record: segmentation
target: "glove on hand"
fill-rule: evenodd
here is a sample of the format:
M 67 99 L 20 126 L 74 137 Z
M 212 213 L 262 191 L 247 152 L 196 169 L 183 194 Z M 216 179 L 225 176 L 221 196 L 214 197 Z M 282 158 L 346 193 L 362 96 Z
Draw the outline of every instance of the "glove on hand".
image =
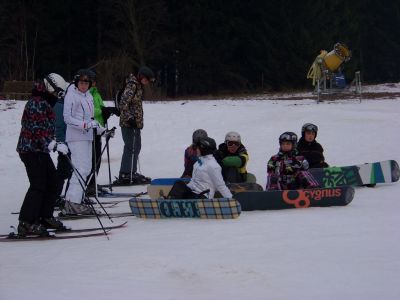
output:
M 53 140 L 48 144 L 48 148 L 50 152 L 53 151 L 55 151 L 56 145 L 57 147 L 57 142 L 54 140 Z
M 104 134 L 105 138 L 108 139 L 113 138 L 115 135 L 115 129 L 110 129 L 112 130 L 106 130 Z
M 84 124 L 84 129 L 99 128 L 100 126 L 100 124 L 95 120 L 91 120 L 93 121 L 89 121 L 89 122 Z
M 228 167 L 235 167 L 239 168 L 241 166 L 242 162 L 242 160 L 237 156 L 227 156 L 222 160 L 223 166 Z
M 69 150 L 68 146 L 64 143 L 58 143 L 55 148 L 55 150 L 64 155 L 67 155 L 69 151 Z

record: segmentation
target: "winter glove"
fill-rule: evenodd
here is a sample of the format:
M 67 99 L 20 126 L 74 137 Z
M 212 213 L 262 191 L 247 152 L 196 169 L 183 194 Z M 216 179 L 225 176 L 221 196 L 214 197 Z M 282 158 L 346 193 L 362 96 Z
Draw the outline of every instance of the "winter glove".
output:
M 54 140 L 53 140 L 49 143 L 48 148 L 50 152 L 52 151 L 55 151 L 56 145 L 57 147 L 57 142 Z
M 127 123 L 128 123 L 130 127 L 135 128 L 137 128 L 137 125 L 135 119 L 129 119 Z
M 114 128 L 110 130 L 106 130 L 104 134 L 104 137 L 107 139 L 113 138 L 115 135 L 115 126 Z
M 56 148 L 55 146 L 55 151 L 57 151 L 62 154 L 65 155 L 67 155 L 69 151 L 69 150 L 68 146 L 64 143 L 57 143 Z
M 222 161 L 223 166 L 226 167 L 234 167 L 239 168 L 242 164 L 242 160 L 237 156 L 226 156 Z
M 91 120 L 93 121 L 89 121 L 88 123 L 84 123 L 84 129 L 98 128 L 101 127 L 99 123 L 95 120 Z

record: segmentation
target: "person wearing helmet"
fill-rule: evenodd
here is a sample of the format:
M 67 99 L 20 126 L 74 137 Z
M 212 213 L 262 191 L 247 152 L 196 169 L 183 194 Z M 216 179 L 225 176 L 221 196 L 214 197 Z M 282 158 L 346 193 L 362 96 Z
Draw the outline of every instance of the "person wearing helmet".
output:
M 98 121 L 94 120 L 94 109 L 93 98 L 89 91 L 92 85 L 91 72 L 85 69 L 79 70 L 74 78 L 74 85 L 69 87 L 64 101 L 64 108 L 63 112 L 64 120 L 67 125 L 66 136 L 66 141 L 71 152 L 71 159 L 73 166 L 78 172 L 74 172 L 71 177 L 70 184 L 66 196 L 66 202 L 62 213 L 69 214 L 91 214 L 95 213 L 92 207 L 81 203 L 84 198 L 84 192 L 81 185 L 80 177 L 86 179 L 91 170 L 93 133 L 101 135 L 105 129 L 100 125 Z
M 193 167 L 198 158 L 197 146 L 196 145 L 197 143 L 200 139 L 208 136 L 207 132 L 203 129 L 198 129 L 193 132 L 192 137 L 192 144 L 188 147 L 185 149 L 184 156 L 184 170 L 182 176 L 181 174 L 181 178 L 190 178 L 192 177 Z
M 215 155 L 216 158 L 222 168 L 223 177 L 225 181 L 231 183 L 246 182 L 247 178 L 247 171 L 246 166 L 249 159 L 249 156 L 245 147 L 242 143 L 240 134 L 236 132 L 232 131 L 226 134 L 225 138 L 225 142 L 219 145 L 218 150 Z
M 55 115 L 52 108 L 55 104 L 57 100 L 56 96 L 49 92 L 43 80 L 40 80 L 35 82 L 31 97 L 27 102 L 24 109 L 21 121 L 21 129 L 16 150 L 25 167 L 30 185 L 26 194 L 20 210 L 19 218 L 19 222 L 17 230 L 19 236 L 34 235 L 48 235 L 47 229 L 51 228 L 59 230 L 65 230 L 63 223 L 53 217 L 54 209 L 54 205 L 58 195 L 57 190 L 58 183 L 56 170 L 50 154 L 51 151 L 58 151 L 65 155 L 68 153 L 68 147 L 63 143 L 58 143 L 55 139 Z
M 63 113 L 64 105 L 64 98 L 69 85 L 64 79 L 61 75 L 54 73 L 50 73 L 44 78 L 44 82 L 47 90 L 51 93 L 57 96 L 57 101 L 53 108 L 56 117 L 55 122 L 55 138 L 57 142 L 65 143 L 66 125 L 64 121 Z M 64 207 L 65 200 L 62 194 L 65 180 L 70 178 L 72 174 L 72 169 L 69 162 L 68 157 L 70 158 L 70 153 L 68 156 L 58 153 L 57 162 L 58 188 L 58 197 L 56 201 L 56 207 Z
M 292 132 L 285 132 L 279 136 L 279 142 L 280 146 L 278 154 L 272 156 L 268 162 L 267 171 L 268 176 L 267 181 L 266 190 L 287 190 L 314 187 L 319 186 L 309 173 L 304 171 L 309 168 L 307 160 L 303 156 L 299 156 L 296 149 L 297 141 L 297 135 Z
M 121 185 L 144 184 L 150 183 L 151 179 L 142 175 L 137 172 L 137 167 L 138 159 L 141 148 L 141 131 L 144 125 L 143 110 L 143 97 L 144 87 L 154 81 L 154 74 L 150 68 L 146 67 L 141 67 L 138 72 L 137 76 L 130 74 L 126 80 L 126 85 L 122 93 L 119 105 L 120 117 L 120 124 L 124 146 L 119 173 L 119 178 L 112 183 L 115 185 Z
M 301 134 L 302 135 L 297 146 L 297 151 L 298 149 L 299 154 L 305 157 L 309 164 L 310 168 L 324 168 L 330 166 L 325 162 L 324 153 L 323 155 L 324 150 L 322 146 L 316 141 L 318 131 L 318 127 L 311 123 L 307 123 L 302 126 Z
M 209 137 L 204 137 L 197 140 L 196 144 L 198 156 L 198 161 L 194 164 L 192 177 L 190 182 L 186 185 L 183 181 L 177 181 L 173 186 L 167 198 L 177 199 L 206 198 L 205 194 L 210 198 L 214 198 L 215 192 L 218 191 L 224 198 L 232 198 L 232 195 L 228 187 L 226 186 L 221 173 L 221 167 L 214 158 L 214 154 L 216 150 L 216 145 L 215 140 Z

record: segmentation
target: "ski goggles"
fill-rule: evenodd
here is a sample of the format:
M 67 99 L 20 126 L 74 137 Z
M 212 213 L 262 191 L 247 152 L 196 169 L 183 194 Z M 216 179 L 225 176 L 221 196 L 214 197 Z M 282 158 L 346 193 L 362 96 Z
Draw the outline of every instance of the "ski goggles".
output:
M 240 143 L 235 141 L 227 141 L 226 143 L 228 147 L 237 146 L 237 147 L 240 146 Z
M 287 141 L 296 142 L 297 140 L 297 136 L 292 134 L 285 133 L 281 135 L 280 134 L 279 141 Z
M 316 125 L 309 123 L 307 125 L 306 123 L 303 127 L 303 131 L 311 131 L 316 132 L 318 131 L 318 127 Z

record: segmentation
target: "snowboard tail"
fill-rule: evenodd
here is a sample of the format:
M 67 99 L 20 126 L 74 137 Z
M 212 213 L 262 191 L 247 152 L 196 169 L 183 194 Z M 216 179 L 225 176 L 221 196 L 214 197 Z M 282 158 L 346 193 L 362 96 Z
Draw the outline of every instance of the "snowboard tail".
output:
M 371 185 L 381 183 L 386 183 L 397 182 L 400 177 L 400 171 L 398 163 L 393 160 L 384 161 L 351 166 L 337 167 L 332 167 L 317 169 L 310 169 L 309 171 L 321 187 L 327 188 L 331 188 L 349 185 L 352 186 L 358 186 Z
M 328 188 L 321 188 L 301 190 L 268 191 L 261 192 L 259 191 L 252 191 L 239 193 L 234 196 L 239 202 L 243 211 L 262 210 L 269 210 L 295 208 L 319 207 L 340 206 L 348 205 L 354 198 L 354 188 L 349 186 L 344 187 Z
M 171 218 L 190 218 L 213 219 L 231 219 L 239 217 L 241 210 L 240 204 L 234 199 L 221 198 L 217 199 L 154 199 L 132 198 L 129 202 L 132 212 L 136 217 L 156 219 Z

